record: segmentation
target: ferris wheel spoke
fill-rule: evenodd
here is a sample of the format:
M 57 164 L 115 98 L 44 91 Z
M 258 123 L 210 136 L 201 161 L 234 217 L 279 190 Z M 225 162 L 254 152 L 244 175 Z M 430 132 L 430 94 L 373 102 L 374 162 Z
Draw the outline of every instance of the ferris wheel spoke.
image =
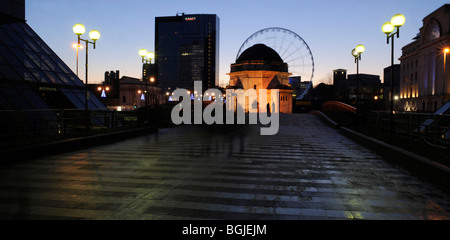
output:
M 264 44 L 277 52 L 280 56 L 288 65 L 288 69 L 290 73 L 300 76 L 303 80 L 312 82 L 314 75 L 315 67 L 313 54 L 307 43 L 299 35 L 294 32 L 284 28 L 274 27 L 266 28 L 256 32 L 249 37 L 240 48 L 236 59 L 248 48 L 259 43 Z M 302 96 L 306 95 L 302 92 Z

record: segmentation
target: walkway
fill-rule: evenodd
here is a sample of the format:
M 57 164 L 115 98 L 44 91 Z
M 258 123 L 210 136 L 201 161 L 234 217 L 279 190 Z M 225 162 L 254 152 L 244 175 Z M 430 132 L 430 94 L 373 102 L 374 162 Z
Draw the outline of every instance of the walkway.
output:
M 224 126 L 219 128 L 192 126 L 184 126 L 163 130 L 156 134 L 136 138 L 117 143 L 60 155 L 47 157 L 0 168 L 0 219 L 248 219 L 443 219 L 450 219 L 450 196 L 404 171 L 386 162 L 378 156 L 341 135 L 335 130 L 326 126 L 316 116 L 303 114 L 282 115 L 279 134 L 275 136 L 259 136 L 259 126 L 236 127 Z

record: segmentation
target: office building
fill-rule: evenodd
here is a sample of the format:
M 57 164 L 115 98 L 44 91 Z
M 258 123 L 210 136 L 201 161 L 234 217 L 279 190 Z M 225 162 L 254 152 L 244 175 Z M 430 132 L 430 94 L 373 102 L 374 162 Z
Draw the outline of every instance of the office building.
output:
M 157 84 L 162 87 L 163 91 L 172 91 L 178 88 L 193 89 L 194 81 L 202 81 L 203 92 L 207 89 L 212 88 L 219 84 L 219 27 L 220 21 L 217 15 L 211 14 L 196 14 L 192 15 L 180 14 L 179 15 L 166 17 L 156 17 L 155 25 L 155 62 L 157 66 Z

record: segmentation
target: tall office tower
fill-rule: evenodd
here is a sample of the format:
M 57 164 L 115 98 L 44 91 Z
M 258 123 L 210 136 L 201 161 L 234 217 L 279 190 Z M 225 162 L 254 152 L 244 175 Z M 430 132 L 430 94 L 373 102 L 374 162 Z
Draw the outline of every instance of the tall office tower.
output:
M 196 14 L 192 15 L 178 14 L 176 16 L 168 17 L 156 17 L 155 25 L 155 50 L 157 70 L 157 83 L 161 86 L 164 91 L 172 91 L 178 88 L 193 89 L 194 85 L 194 81 L 202 81 L 202 85 L 203 91 L 209 88 L 213 88 L 219 84 L 219 19 L 217 15 L 213 14 Z

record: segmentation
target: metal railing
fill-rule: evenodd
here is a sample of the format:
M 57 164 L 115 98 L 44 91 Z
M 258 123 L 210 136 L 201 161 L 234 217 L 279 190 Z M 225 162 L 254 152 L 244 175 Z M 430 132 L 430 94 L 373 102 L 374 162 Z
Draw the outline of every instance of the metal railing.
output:
M 395 112 L 394 117 L 394 125 L 392 130 L 395 135 L 408 139 L 419 139 L 430 145 L 443 148 L 447 148 L 450 147 L 450 115 L 444 114 L 411 113 L 409 112 Z M 384 133 L 389 134 L 391 130 L 390 119 L 390 112 L 369 112 L 366 119 L 367 126 L 371 127 L 373 131 L 382 134 Z
M 327 111 L 332 111 L 334 110 L 348 112 L 356 113 L 356 108 L 350 105 L 337 101 L 326 101 L 322 106 L 322 110 Z
M 86 119 L 85 110 L 75 109 L 37 109 L 33 110 L 0 110 L 0 142 L 16 141 L 29 138 L 47 136 L 61 135 L 73 133 L 83 133 L 86 129 Z M 120 112 L 107 109 L 101 109 L 99 110 L 89 110 L 88 115 L 91 130 L 105 129 L 124 126 L 133 126 L 137 125 L 138 117 L 138 111 L 126 111 Z

